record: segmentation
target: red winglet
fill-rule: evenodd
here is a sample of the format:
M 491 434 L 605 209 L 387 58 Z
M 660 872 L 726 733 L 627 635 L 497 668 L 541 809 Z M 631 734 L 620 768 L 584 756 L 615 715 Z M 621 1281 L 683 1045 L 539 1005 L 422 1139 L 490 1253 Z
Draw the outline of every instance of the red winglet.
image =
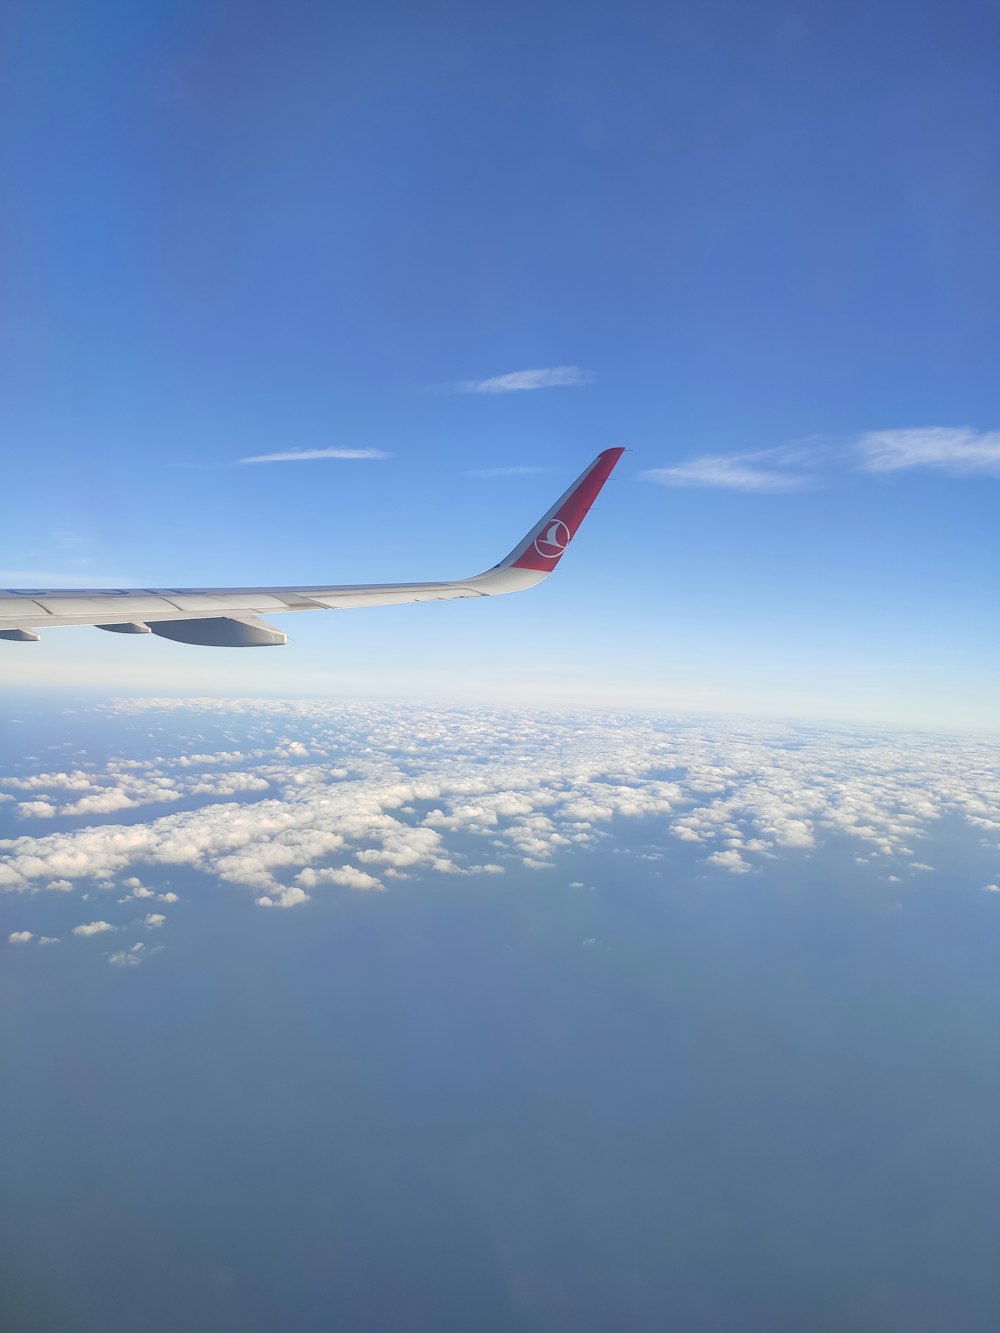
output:
M 568 546 L 614 467 L 624 452 L 624 448 L 617 447 L 603 451 L 590 466 L 503 563 L 514 568 L 529 569 L 548 573 L 553 569 Z

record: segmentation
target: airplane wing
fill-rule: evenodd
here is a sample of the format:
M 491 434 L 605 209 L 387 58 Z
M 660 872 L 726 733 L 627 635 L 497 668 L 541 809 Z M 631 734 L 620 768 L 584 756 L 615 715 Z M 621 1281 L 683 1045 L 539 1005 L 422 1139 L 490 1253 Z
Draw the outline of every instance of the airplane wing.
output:
M 151 633 L 183 643 L 235 647 L 282 645 L 288 636 L 264 622 L 260 616 L 295 611 L 360 607 L 490 596 L 524 590 L 537 584 L 555 568 L 624 450 L 616 447 L 602 452 L 503 561 L 484 573 L 465 579 L 434 583 L 222 589 L 196 588 L 60 590 L 24 589 L 0 590 L 0 640 L 37 641 L 39 628 L 85 625 L 120 633 Z

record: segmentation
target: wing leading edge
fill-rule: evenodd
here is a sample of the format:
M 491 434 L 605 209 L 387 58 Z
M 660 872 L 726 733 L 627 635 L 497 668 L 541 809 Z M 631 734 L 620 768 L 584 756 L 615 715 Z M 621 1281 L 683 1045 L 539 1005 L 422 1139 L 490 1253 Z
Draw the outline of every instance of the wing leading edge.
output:
M 152 633 L 181 642 L 217 646 L 263 646 L 284 644 L 288 637 L 259 618 L 284 612 L 387 605 L 499 595 L 532 588 L 554 570 L 624 450 L 616 447 L 602 452 L 502 562 L 486 572 L 466 579 L 441 582 L 276 588 L 192 589 L 0 590 L 0 640 L 37 641 L 39 628 L 85 625 L 120 633 Z

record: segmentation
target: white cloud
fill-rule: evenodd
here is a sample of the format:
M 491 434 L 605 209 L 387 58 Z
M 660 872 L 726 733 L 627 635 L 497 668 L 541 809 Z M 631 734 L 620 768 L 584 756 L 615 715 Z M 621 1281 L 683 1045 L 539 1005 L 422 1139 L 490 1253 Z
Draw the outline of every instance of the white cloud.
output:
M 308 902 L 310 896 L 297 886 L 284 888 L 270 895 L 259 896 L 256 900 L 257 904 L 264 907 L 289 908 Z
M 8 937 L 9 942 L 14 943 L 26 943 L 35 938 L 33 932 L 25 930 L 11 932 Z
M 56 815 L 56 807 L 47 800 L 35 800 L 31 801 L 18 803 L 18 812 L 21 817 L 30 818 L 50 818 Z
M 297 450 L 245 457 L 239 460 L 239 464 L 252 464 L 328 460 L 384 460 L 393 456 L 389 453 L 375 448 L 326 448 Z
M 105 920 L 98 920 L 93 922 L 79 925 L 73 928 L 73 934 L 80 936 L 90 936 L 115 930 L 117 928 Z
M 249 773 L 231 773 L 220 775 L 214 775 L 197 782 L 190 786 L 189 791 L 191 795 L 210 795 L 218 797 L 232 796 L 247 792 L 267 790 L 270 785 L 266 779 Z
M 47 772 L 20 778 L 10 777 L 3 779 L 3 785 L 21 790 L 48 790 L 55 789 L 88 791 L 93 784 L 92 776 L 80 770 L 76 770 L 70 773 L 64 772 Z
M 752 867 L 747 863 L 736 849 L 728 850 L 715 852 L 707 858 L 708 863 L 715 865 L 734 873 L 748 873 Z
M 165 923 L 166 919 L 165 915 L 158 913 L 149 913 L 144 919 L 143 923 L 149 928 L 159 928 Z
M 551 367 L 518 371 L 484 379 L 465 381 L 460 387 L 463 392 L 494 395 L 556 387 L 582 386 L 592 381 L 592 373 L 574 365 Z
M 69 815 L 96 814 L 105 814 L 136 806 L 136 802 L 124 792 L 116 789 L 108 789 L 79 799 L 79 801 L 61 807 L 61 813 Z
M 129 893 L 120 901 L 140 900 L 156 897 L 155 891 L 147 887 L 136 877 L 131 877 L 123 880 L 123 887 L 129 889 Z
M 111 965 L 120 966 L 138 966 L 146 955 L 145 945 L 138 941 L 128 949 L 115 952 L 108 955 L 108 960 Z
M 178 757 L 174 762 L 181 767 L 202 766 L 216 764 L 227 764 L 244 762 L 245 756 L 242 751 L 223 751 L 212 753 L 195 753 Z M 152 762 L 157 765 L 167 761 L 160 759 Z
M 178 895 L 172 891 L 168 891 L 158 895 L 160 900 L 166 903 L 172 904 L 180 901 Z
M 863 470 L 874 473 L 886 473 L 915 468 L 929 468 L 960 477 L 976 475 L 1000 477 L 1000 431 L 982 432 L 966 427 L 926 427 L 920 428 L 875 431 L 865 434 L 858 443 L 859 465 Z
M 47 888 L 110 888 L 112 878 L 137 899 L 177 900 L 146 888 L 144 866 L 187 867 L 215 881 L 244 886 L 263 907 L 294 907 L 322 885 L 370 891 L 410 874 L 482 875 L 527 869 L 582 873 L 564 854 L 594 847 L 624 820 L 643 820 L 642 855 L 662 855 L 675 838 L 701 863 L 743 875 L 768 857 L 805 857 L 829 839 L 850 839 L 882 875 L 910 873 L 922 835 L 940 818 L 958 818 L 977 831 L 1000 827 L 1000 748 L 995 741 L 730 723 L 723 726 L 617 714 L 555 715 L 441 707 L 237 700 L 138 700 L 115 706 L 114 713 L 151 714 L 187 711 L 180 726 L 191 727 L 190 713 L 224 720 L 247 774 L 269 784 L 264 800 L 206 801 L 193 808 L 123 825 L 94 817 L 88 827 L 0 841 L 0 888 L 24 892 Z M 190 803 L 205 774 L 175 757 L 156 760 L 175 774 L 173 789 Z M 163 778 L 150 769 L 140 779 L 153 791 Z M 108 774 L 96 769 L 87 780 L 99 789 Z M 76 929 L 78 934 L 113 928 L 107 922 Z
M 992 893 L 1000 893 L 1000 884 L 995 883 L 991 883 L 984 886 L 984 891 Z
M 328 883 L 342 886 L 355 890 L 377 890 L 383 887 L 380 881 L 374 876 L 351 865 L 346 865 L 339 868 L 303 869 L 296 878 L 298 883 L 307 888 L 314 888 L 323 883 Z
M 653 468 L 640 474 L 642 479 L 673 487 L 711 487 L 759 493 L 788 493 L 809 489 L 823 480 L 819 469 L 825 464 L 841 469 L 852 467 L 871 474 L 888 474 L 916 468 L 933 469 L 957 477 L 981 475 L 1000 478 L 1000 431 L 977 431 L 967 427 L 921 427 L 867 432 L 854 441 L 841 444 L 784 445 L 765 450 L 701 455 L 669 467 Z
M 783 493 L 800 491 L 813 485 L 815 479 L 809 469 L 819 461 L 819 451 L 787 447 L 781 447 L 757 452 L 703 455 L 673 466 L 646 470 L 640 474 L 642 479 L 673 487 L 701 487 L 731 489 L 759 493 Z

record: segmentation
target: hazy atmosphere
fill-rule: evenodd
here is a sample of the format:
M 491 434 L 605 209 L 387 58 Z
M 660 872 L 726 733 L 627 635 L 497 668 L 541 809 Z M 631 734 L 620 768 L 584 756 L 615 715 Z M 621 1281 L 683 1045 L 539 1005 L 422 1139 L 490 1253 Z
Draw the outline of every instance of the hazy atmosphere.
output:
M 995 950 L 1000 923 L 1000 747 L 996 743 L 785 726 L 357 704 L 150 700 L 22 715 L 7 737 L 2 802 L 5 1057 L 2 1282 L 12 1327 L 70 1329 L 552 1328 L 841 1329 L 988 1329 L 997 1308 L 995 1127 L 1000 1101 L 994 1037 L 1000 1006 Z
M 13 3 L 2 18 L 0 417 L 6 502 L 0 542 L 0 753 L 0 1325 L 5 1333 L 470 1333 L 893 1333 L 994 1333 L 999 1326 L 1000 716 L 997 501 L 1000 484 L 1000 13 L 994 0 L 955 3 L 368 3 Z M 537 523 L 559 565 L 540 585 L 511 595 L 274 614 L 289 643 L 251 651 L 168 642 L 123 609 L 128 634 L 43 623 L 57 591 L 155 589 L 194 599 L 209 590 L 464 580 L 496 566 Z M 539 520 L 598 454 L 618 464 L 582 525 Z

